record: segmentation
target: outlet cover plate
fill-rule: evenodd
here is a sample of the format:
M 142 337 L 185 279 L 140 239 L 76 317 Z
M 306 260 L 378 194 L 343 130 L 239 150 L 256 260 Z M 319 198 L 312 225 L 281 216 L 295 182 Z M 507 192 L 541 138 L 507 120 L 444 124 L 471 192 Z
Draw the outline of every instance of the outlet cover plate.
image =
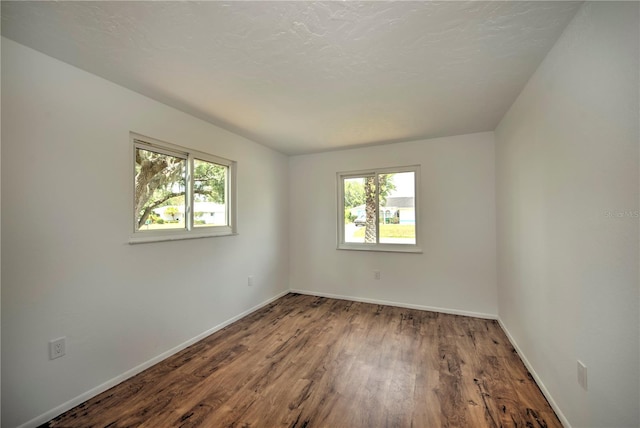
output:
M 49 357 L 51 360 L 56 359 L 65 355 L 66 353 L 66 337 L 62 337 L 57 339 L 51 340 L 49 343 Z
M 577 360 L 577 368 L 578 382 L 581 387 L 586 391 L 587 389 L 587 369 L 586 365 L 579 360 Z

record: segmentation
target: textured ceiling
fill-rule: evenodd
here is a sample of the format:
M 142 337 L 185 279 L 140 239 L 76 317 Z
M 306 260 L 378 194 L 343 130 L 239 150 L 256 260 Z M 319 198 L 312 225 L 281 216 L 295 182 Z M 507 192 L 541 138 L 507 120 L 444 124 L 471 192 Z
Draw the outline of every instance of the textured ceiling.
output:
M 580 2 L 270 2 L 2 2 L 2 34 L 18 42 L 290 155 L 367 144 L 392 142 L 493 130 L 578 8 Z

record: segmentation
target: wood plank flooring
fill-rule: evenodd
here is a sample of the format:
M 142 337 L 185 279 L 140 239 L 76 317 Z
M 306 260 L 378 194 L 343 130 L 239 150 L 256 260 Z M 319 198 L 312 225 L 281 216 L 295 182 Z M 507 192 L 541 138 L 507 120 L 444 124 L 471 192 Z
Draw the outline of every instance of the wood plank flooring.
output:
M 289 294 L 143 372 L 50 421 L 45 427 L 307 427 L 368 427 L 562 427 L 558 419 L 496 321 L 293 294 Z

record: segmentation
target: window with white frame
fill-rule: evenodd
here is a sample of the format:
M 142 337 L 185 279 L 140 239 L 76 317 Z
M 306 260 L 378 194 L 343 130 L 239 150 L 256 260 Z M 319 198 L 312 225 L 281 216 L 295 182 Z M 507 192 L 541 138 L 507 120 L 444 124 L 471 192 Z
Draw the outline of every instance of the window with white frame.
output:
M 228 235 L 236 233 L 235 218 L 235 173 L 236 163 L 226 159 L 145 137 L 132 133 L 131 138 L 133 145 L 134 164 L 133 197 L 133 233 L 129 242 L 134 243 Z
M 337 174 L 338 188 L 338 249 L 410 252 L 420 252 L 418 245 L 418 213 L 417 188 L 419 181 L 419 166 L 407 166 L 405 167 L 384 168 L 349 172 L 341 172 Z

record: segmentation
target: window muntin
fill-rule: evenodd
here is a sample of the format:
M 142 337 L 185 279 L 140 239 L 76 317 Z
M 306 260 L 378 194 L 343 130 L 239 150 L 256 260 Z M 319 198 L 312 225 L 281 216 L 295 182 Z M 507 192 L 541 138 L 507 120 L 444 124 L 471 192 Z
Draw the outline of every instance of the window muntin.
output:
M 418 243 L 417 206 L 417 196 L 416 187 L 419 180 L 419 166 L 387 168 L 366 171 L 338 173 L 338 199 L 339 212 L 338 249 L 385 251 L 419 252 Z
M 148 242 L 235 234 L 235 162 L 229 160 L 162 142 L 153 139 L 132 134 L 134 153 L 134 230 L 129 243 Z

